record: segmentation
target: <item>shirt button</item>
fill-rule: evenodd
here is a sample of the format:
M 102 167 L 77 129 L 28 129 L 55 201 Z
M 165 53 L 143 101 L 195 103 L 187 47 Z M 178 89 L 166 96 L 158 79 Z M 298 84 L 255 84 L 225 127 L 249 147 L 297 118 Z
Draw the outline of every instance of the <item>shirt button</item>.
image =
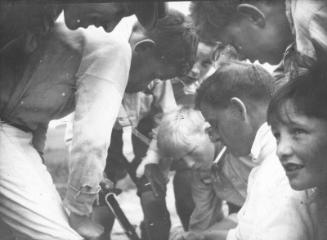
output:
M 23 105 L 24 103 L 24 101 L 21 101 L 20 104 Z

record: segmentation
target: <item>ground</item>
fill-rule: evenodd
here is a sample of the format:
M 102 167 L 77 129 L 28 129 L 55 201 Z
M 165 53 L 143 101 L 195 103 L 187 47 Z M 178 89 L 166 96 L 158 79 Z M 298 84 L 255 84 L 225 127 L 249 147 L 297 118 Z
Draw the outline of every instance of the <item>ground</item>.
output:
M 65 125 L 63 124 L 50 128 L 48 132 L 45 153 L 45 162 L 62 197 L 63 196 L 68 175 L 67 160 L 67 151 L 64 144 L 64 137 Z M 119 184 L 125 190 L 117 198 L 123 210 L 130 221 L 133 225 L 138 226 L 143 217 L 141 208 L 138 197 L 137 197 L 135 188 L 132 182 L 127 178 Z M 180 223 L 175 210 L 172 182 L 169 180 L 167 196 L 167 203 L 171 216 L 172 226 L 180 225 Z M 112 235 L 112 240 L 126 240 L 128 239 L 117 221 L 116 220 Z

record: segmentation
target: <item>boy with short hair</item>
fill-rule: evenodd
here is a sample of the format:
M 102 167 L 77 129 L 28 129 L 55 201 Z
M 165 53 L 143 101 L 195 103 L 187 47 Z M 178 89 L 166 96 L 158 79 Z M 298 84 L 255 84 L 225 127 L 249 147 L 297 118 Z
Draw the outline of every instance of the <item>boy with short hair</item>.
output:
M 313 46 L 313 42 L 317 42 L 321 47 L 326 55 L 327 53 L 327 2 L 322 0 L 313 1 L 291 0 L 278 0 L 274 1 L 266 0 L 261 1 L 251 0 L 239 1 L 241 0 L 224 0 L 222 1 L 202 1 L 194 2 L 191 9 L 193 19 L 198 28 L 201 37 L 207 39 L 214 39 L 226 43 L 230 43 L 238 50 L 240 54 L 252 61 L 258 60 L 264 63 L 277 64 L 282 60 L 284 54 L 284 71 L 286 74 L 293 71 L 296 66 L 306 69 L 316 60 L 316 54 Z
M 268 105 L 274 91 L 273 77 L 261 67 L 256 65 L 238 62 L 231 62 L 219 70 L 206 81 L 199 89 L 196 101 L 196 105 L 219 136 L 221 141 L 226 145 L 235 156 L 242 156 L 251 154 L 254 162 L 259 161 L 260 165 L 251 171 L 248 182 L 247 197 L 243 206 L 238 214 L 238 224 L 236 228 L 227 231 L 211 228 L 211 230 L 198 233 L 191 233 L 185 239 L 198 235 L 206 239 L 240 239 L 244 240 L 251 239 L 313 239 L 314 228 L 307 205 L 303 203 L 305 192 L 297 192 L 291 189 L 284 171 L 276 154 L 276 143 L 269 127 L 266 122 L 266 113 Z

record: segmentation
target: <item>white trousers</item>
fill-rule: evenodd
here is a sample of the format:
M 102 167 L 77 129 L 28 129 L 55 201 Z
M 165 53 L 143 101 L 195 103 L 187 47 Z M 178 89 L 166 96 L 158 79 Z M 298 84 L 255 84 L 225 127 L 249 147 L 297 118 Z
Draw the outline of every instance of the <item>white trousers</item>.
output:
M 63 207 L 61 199 L 57 191 L 50 175 L 37 152 L 31 144 L 32 139 L 32 135 L 2 122 L 0 122 L 0 216 L 2 221 L 12 228 L 17 235 L 23 235 L 35 240 L 81 240 L 83 238 L 69 226 L 67 215 Z

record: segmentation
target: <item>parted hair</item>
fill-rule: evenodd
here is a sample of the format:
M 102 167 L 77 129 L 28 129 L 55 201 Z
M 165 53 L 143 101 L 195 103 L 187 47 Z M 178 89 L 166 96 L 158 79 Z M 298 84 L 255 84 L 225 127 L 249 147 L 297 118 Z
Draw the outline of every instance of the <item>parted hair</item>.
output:
M 268 122 L 271 126 L 279 122 L 283 123 L 289 119 L 284 115 L 288 113 L 282 110 L 284 105 L 289 99 L 297 112 L 306 116 L 310 117 L 317 118 L 327 121 L 327 109 L 325 104 L 327 103 L 327 75 L 326 64 L 316 64 L 315 66 L 305 73 L 301 75 L 296 76 L 293 78 L 276 92 L 269 105 L 267 114 Z
M 199 108 L 202 103 L 215 107 L 219 107 L 226 108 L 230 103 L 231 98 L 237 97 L 245 101 L 259 102 L 268 104 L 274 92 L 275 87 L 274 80 L 271 74 L 260 65 L 237 61 L 230 61 L 225 63 L 199 87 L 196 97 L 196 107 Z

